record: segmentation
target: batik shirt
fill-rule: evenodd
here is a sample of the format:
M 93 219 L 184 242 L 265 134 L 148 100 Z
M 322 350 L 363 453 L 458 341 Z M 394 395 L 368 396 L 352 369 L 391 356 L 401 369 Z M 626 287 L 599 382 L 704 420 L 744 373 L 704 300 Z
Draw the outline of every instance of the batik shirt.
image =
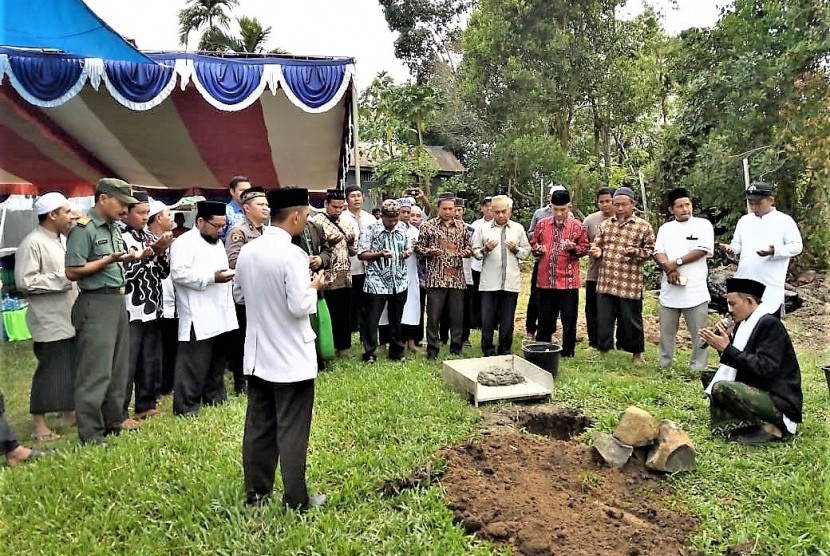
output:
M 327 241 L 333 238 L 339 238 L 336 244 L 332 245 L 331 263 L 324 271 L 325 283 L 324 290 L 332 290 L 350 288 L 352 284 L 350 255 L 355 252 L 354 247 L 349 245 L 345 235 L 356 235 L 351 223 L 342 217 L 332 218 L 324 212 L 315 214 L 311 220 L 322 227 Z
M 471 248 L 467 228 L 463 221 L 456 219 L 451 220 L 449 226 L 443 225 L 440 218 L 436 217 L 422 224 L 416 250 L 421 254 L 425 254 L 428 249 L 435 248 L 440 248 L 443 252 L 439 255 L 425 257 L 427 273 L 425 281 L 425 288 L 436 288 L 467 289 L 467 284 L 465 278 L 463 266 L 463 258 L 471 256 Z
M 539 262 L 537 280 L 537 287 L 541 289 L 555 289 L 560 290 L 580 288 L 580 277 L 579 258 L 586 254 L 589 247 L 586 230 L 579 220 L 569 215 L 562 225 L 557 225 L 553 217 L 546 217 L 539 221 L 534 229 L 531 245 L 535 247 L 541 245 L 545 247 L 545 251 Z M 563 244 L 566 239 L 576 244 L 575 250 L 566 250 Z
M 365 261 L 366 266 L 364 292 L 372 294 L 386 295 L 406 291 L 408 286 L 408 277 L 405 260 L 401 255 L 405 252 L 411 252 L 411 247 L 407 232 L 407 226 L 399 221 L 391 230 L 387 230 L 381 219 L 364 228 L 360 236 L 358 247 L 358 255 L 365 252 L 374 252 L 388 250 L 392 252 L 392 257 Z
M 643 287 L 643 265 L 653 254 L 655 243 L 655 235 L 652 227 L 646 220 L 633 216 L 620 223 L 618 217 L 615 216 L 603 222 L 593 244 L 601 249 L 602 253 L 596 292 L 627 299 L 642 299 Z M 631 247 L 637 248 L 636 253 L 630 257 L 623 252 Z
M 124 263 L 126 283 L 125 290 L 126 307 L 130 322 L 140 321 L 145 323 L 163 317 L 163 295 L 162 282 L 170 274 L 170 266 L 167 254 L 159 255 L 154 253 L 150 258 L 132 261 Z M 132 249 L 141 252 L 150 244 L 159 239 L 147 230 L 136 230 L 126 227 L 122 233 L 124 248 L 128 251 Z

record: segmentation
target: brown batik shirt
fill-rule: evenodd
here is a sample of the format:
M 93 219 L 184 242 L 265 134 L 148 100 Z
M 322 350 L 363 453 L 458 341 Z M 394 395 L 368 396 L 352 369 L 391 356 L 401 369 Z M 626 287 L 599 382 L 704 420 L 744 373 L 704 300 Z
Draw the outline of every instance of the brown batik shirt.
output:
M 619 217 L 615 216 L 602 223 L 593 244 L 602 250 L 597 285 L 597 294 L 607 294 L 626 299 L 641 299 L 643 294 L 643 265 L 653 254 L 655 243 L 655 235 L 652 227 L 646 220 L 633 216 L 622 222 L 617 221 Z M 625 250 L 631 247 L 637 248 L 637 252 L 630 256 L 624 254 Z
M 309 219 L 323 228 L 326 240 L 332 248 L 330 264 L 324 271 L 325 284 L 324 290 L 332 290 L 350 288 L 352 284 L 350 255 L 356 253 L 356 233 L 349 221 L 341 217 L 333 219 L 325 213 L 318 213 Z M 352 237 L 351 243 L 346 238 L 347 234 Z M 331 244 L 332 239 L 338 243 Z
M 419 255 L 426 255 L 426 276 L 424 286 L 428 288 L 466 289 L 467 285 L 464 274 L 463 265 L 463 259 L 471 255 L 470 240 L 465 223 L 458 219 L 452 219 L 447 227 L 437 217 L 429 220 L 421 226 L 415 249 Z M 432 248 L 439 248 L 443 252 L 439 255 L 429 256 L 426 252 Z

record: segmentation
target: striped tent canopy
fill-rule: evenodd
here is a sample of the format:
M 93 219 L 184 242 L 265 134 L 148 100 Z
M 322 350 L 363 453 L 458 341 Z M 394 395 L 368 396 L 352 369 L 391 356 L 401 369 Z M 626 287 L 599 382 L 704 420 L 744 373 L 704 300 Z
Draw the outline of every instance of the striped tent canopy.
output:
M 343 183 L 350 162 L 354 117 L 354 60 L 350 58 L 220 57 L 186 53 L 144 53 L 152 62 L 144 63 L 86 58 L 62 53 L 6 48 L 0 48 L 0 193 L 33 193 L 58 189 L 70 196 L 91 195 L 100 176 L 117 176 L 141 187 L 186 190 L 225 189 L 231 175 L 246 174 L 254 183 L 269 188 L 292 184 L 319 191 Z

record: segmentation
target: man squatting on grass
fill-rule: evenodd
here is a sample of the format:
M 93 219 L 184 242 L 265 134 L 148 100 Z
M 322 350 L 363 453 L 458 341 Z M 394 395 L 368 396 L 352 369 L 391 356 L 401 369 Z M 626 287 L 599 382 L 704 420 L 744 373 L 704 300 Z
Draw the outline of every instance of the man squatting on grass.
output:
M 772 315 L 778 308 L 761 302 L 766 286 L 752 279 L 730 278 L 727 282 L 727 301 L 732 322 L 723 320 L 713 328 L 700 329 L 700 337 L 720 354 L 720 367 L 705 392 L 710 396 L 711 427 L 713 434 L 725 436 L 749 444 L 758 444 L 796 434 L 797 423 L 802 423 L 802 394 L 800 369 L 792 342 L 782 323 Z

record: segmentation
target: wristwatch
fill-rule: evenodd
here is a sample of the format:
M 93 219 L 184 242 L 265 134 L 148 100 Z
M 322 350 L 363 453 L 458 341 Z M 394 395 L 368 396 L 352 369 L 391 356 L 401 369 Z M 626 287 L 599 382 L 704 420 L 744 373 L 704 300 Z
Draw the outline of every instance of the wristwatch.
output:
M 676 260 L 675 262 L 677 266 L 680 266 L 684 264 L 682 257 L 677 259 Z

